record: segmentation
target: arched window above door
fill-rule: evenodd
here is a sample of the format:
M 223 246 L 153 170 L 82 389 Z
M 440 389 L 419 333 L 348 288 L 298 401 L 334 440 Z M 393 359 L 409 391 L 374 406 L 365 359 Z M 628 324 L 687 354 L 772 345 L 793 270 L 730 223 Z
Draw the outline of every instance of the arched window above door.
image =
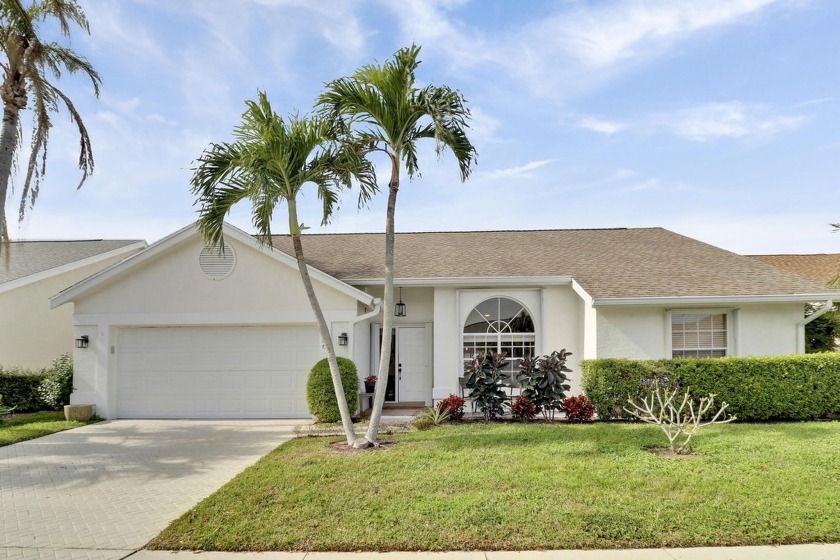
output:
M 507 370 L 516 371 L 519 360 L 527 355 L 532 357 L 535 352 L 535 325 L 530 313 L 525 306 L 513 299 L 504 297 L 492 297 L 478 304 L 468 315 L 463 328 L 463 361 L 470 360 L 475 354 L 489 352 L 505 352 L 510 360 Z

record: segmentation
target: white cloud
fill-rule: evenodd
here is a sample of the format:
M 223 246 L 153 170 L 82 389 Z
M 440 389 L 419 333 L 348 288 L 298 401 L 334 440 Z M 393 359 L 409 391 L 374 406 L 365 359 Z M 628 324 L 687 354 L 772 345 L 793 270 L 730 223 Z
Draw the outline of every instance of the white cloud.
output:
M 696 107 L 670 113 L 664 113 L 653 118 L 659 121 L 659 126 L 670 129 L 674 133 L 688 140 L 703 142 L 707 142 L 722 138 L 733 138 L 737 139 L 749 137 L 767 138 L 782 131 L 800 126 L 806 121 L 806 117 L 775 114 L 773 109 L 761 104 L 746 104 L 738 102 L 728 102 L 726 103 L 709 103 Z
M 566 98 L 586 91 L 640 64 L 667 53 L 678 43 L 706 30 L 744 22 L 774 4 L 800 5 L 792 0 L 706 0 L 702 2 L 675 2 L 671 0 L 619 0 L 601 3 L 566 3 L 557 3 L 553 13 L 537 21 L 486 36 L 474 27 L 458 20 L 454 12 L 464 2 L 441 0 L 404 0 L 388 2 L 406 39 L 419 42 L 427 49 L 447 58 L 455 68 L 495 68 L 498 80 L 526 83 L 532 92 L 558 99 Z M 504 69 L 505 75 L 498 75 L 498 68 Z
M 799 127 L 807 122 L 808 118 L 802 115 L 786 114 L 784 110 L 767 104 L 731 101 L 706 103 L 697 106 L 653 113 L 621 122 L 594 116 L 579 117 L 575 123 L 577 127 L 603 134 L 612 135 L 622 131 L 631 130 L 648 133 L 665 131 L 691 141 L 700 142 L 710 142 L 721 139 L 752 139 L 765 140 L 781 132 Z
M 613 135 L 626 129 L 627 125 L 618 121 L 610 120 L 592 116 L 584 116 L 577 120 L 576 125 L 581 128 L 608 135 Z
M 675 2 L 671 0 L 617 2 L 580 9 L 571 13 L 560 14 L 543 22 L 536 27 L 537 34 L 548 42 L 548 48 L 569 55 L 590 67 L 607 67 L 635 58 L 646 56 L 666 46 L 671 41 L 682 39 L 707 28 L 734 23 L 780 0 L 708 0 L 701 2 Z
M 556 161 L 555 159 L 542 160 L 532 161 L 522 165 L 518 166 L 500 169 L 497 169 L 485 174 L 488 179 L 508 179 L 514 177 L 529 177 L 533 175 L 530 172 Z

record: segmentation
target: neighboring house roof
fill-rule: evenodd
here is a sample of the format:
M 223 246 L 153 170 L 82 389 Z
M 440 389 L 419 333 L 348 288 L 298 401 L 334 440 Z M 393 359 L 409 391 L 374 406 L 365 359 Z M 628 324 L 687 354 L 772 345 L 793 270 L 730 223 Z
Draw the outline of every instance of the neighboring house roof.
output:
M 6 261 L 5 248 L 0 249 L 0 291 L 6 291 L 51 276 L 144 248 L 147 244 L 142 240 L 100 240 L 32 241 L 11 241 L 8 251 L 8 261 Z
M 800 275 L 825 285 L 833 285 L 840 277 L 840 254 L 803 254 L 747 255 L 751 258 Z
M 831 291 L 825 285 L 661 228 L 403 233 L 395 234 L 396 281 L 405 280 L 455 278 L 571 276 L 595 299 L 709 297 L 745 297 L 787 294 L 824 294 Z M 361 284 L 384 278 L 384 234 L 360 233 L 356 234 L 313 234 L 304 236 L 304 253 L 310 264 L 345 282 Z M 293 255 L 290 237 L 274 236 L 273 243 L 280 250 Z

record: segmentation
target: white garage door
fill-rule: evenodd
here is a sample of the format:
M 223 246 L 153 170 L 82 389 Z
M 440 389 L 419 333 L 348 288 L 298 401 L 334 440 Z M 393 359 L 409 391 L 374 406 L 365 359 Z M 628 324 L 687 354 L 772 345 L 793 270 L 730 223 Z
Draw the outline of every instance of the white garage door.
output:
M 117 416 L 123 418 L 308 418 L 309 414 L 305 398 L 305 389 L 308 372 L 319 358 L 319 338 L 315 327 L 276 327 L 197 327 L 129 328 L 121 329 L 118 337 L 117 380 Z

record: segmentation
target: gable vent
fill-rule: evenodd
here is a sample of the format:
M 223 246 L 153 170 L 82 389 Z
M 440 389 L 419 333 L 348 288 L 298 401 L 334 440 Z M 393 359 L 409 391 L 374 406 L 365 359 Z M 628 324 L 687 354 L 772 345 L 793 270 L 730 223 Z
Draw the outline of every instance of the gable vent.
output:
M 223 251 L 220 252 L 219 248 L 214 246 L 205 246 L 202 250 L 199 256 L 199 264 L 202 272 L 211 280 L 221 280 L 228 276 L 235 267 L 236 257 L 235 253 L 229 244 L 223 243 Z

